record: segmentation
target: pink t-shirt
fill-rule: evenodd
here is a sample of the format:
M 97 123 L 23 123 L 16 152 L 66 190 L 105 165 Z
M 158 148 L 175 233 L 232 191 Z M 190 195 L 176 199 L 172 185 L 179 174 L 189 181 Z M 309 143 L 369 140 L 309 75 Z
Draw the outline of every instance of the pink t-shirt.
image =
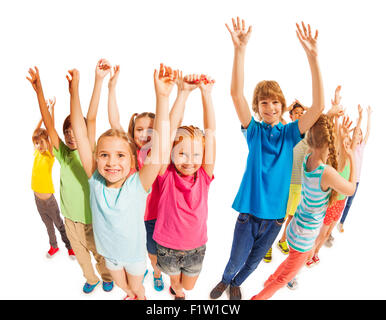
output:
M 191 250 L 204 245 L 207 241 L 208 194 L 210 184 L 214 177 L 210 178 L 202 167 L 196 172 L 196 179 L 194 182 L 194 176 L 180 176 L 173 165 L 169 165 L 165 173 L 157 178 L 159 190 L 158 215 L 153 237 L 156 242 L 165 247 L 177 250 Z
M 356 182 L 359 182 L 360 180 L 361 170 L 362 166 L 363 154 L 365 146 L 365 142 L 363 141 L 362 143 L 358 144 L 354 152 L 356 168 L 356 178 L 357 176 Z
M 144 221 L 147 221 L 157 219 L 158 201 L 159 196 L 157 179 L 156 179 L 152 186 L 151 192 L 147 197 L 145 213 L 144 217 Z M 143 148 L 141 149 L 137 149 L 137 161 L 139 170 L 143 167 L 144 163 L 145 160 L 150 150 L 151 149 L 147 149 Z

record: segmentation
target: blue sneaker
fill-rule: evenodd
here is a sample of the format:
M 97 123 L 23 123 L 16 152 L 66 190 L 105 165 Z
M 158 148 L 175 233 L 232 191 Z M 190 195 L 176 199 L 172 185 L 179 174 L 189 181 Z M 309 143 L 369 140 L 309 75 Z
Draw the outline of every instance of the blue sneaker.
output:
M 83 290 L 83 292 L 87 294 L 91 293 L 94 289 L 100 282 L 99 280 L 96 284 L 92 285 L 86 282 L 84 285 Z
M 114 285 L 114 282 L 113 281 L 109 282 L 107 282 L 103 281 L 102 285 L 103 289 L 105 292 L 109 292 L 113 289 Z
M 162 291 L 164 289 L 164 285 L 162 277 L 162 273 L 161 276 L 159 278 L 155 278 L 154 275 L 154 271 L 153 273 L 154 289 L 157 291 Z
M 143 283 L 145 278 L 148 273 L 148 271 L 146 268 L 146 272 L 144 274 L 142 282 Z
M 297 289 L 298 285 L 298 282 L 296 277 L 294 278 L 289 282 L 287 283 L 287 287 L 292 290 L 293 290 Z

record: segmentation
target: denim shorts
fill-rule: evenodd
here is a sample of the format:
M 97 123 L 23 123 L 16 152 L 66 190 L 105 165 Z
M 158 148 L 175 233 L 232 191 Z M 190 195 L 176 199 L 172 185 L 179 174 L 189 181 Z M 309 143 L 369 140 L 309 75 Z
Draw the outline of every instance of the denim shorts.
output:
M 153 236 L 156 220 L 157 219 L 155 219 L 151 220 L 145 221 L 146 232 L 147 240 L 146 245 L 148 253 L 155 255 L 157 255 L 157 243 L 154 241 Z
M 178 275 L 182 273 L 187 276 L 197 276 L 201 271 L 206 249 L 206 245 L 190 250 L 176 250 L 164 247 L 158 244 L 157 245 L 157 266 L 165 273 L 171 276 Z
M 105 262 L 106 266 L 109 270 L 116 271 L 120 270 L 125 269 L 128 274 L 135 276 L 143 275 L 146 271 L 147 265 L 146 261 L 130 263 L 122 263 L 115 261 L 117 260 L 110 259 L 105 257 Z

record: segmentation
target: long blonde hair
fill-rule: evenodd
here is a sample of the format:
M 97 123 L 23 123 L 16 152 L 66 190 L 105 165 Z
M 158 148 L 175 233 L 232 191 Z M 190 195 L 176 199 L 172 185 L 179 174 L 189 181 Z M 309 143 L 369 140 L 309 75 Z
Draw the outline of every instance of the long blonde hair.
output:
M 327 164 L 331 165 L 336 171 L 338 168 L 337 154 L 335 145 L 336 135 L 333 120 L 323 113 L 310 129 L 307 135 L 307 143 L 310 148 L 321 149 L 327 146 L 329 150 L 329 156 L 328 154 Z M 332 190 L 329 201 L 329 205 L 333 204 L 337 199 L 338 193 L 334 190 Z

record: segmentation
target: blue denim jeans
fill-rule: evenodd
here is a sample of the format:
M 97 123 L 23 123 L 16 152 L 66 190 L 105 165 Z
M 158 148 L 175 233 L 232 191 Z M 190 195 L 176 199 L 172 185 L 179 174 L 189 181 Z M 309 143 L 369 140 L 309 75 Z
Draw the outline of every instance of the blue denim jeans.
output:
M 235 228 L 230 258 L 224 271 L 222 281 L 223 282 L 232 286 L 240 286 L 246 279 L 256 268 L 268 250 L 272 245 L 278 234 L 284 221 L 284 218 L 276 220 L 261 219 L 249 214 L 244 213 L 240 213 L 237 220 Z
M 356 188 L 354 194 L 352 196 L 348 197 L 346 203 L 345 208 L 342 215 L 340 222 L 342 224 L 344 223 L 351 206 L 353 200 L 356 194 L 358 188 L 359 182 L 356 183 Z

